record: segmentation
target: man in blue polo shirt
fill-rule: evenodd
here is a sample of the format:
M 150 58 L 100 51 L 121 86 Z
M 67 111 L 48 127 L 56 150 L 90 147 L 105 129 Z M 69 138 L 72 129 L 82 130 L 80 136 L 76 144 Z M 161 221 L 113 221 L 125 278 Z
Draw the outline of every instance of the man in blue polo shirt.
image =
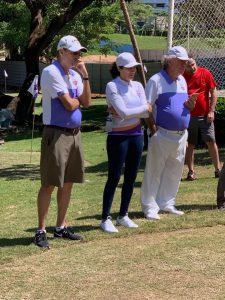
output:
M 147 101 L 152 105 L 154 118 L 153 123 L 149 125 L 152 135 L 149 141 L 145 172 L 141 190 L 141 203 L 144 214 L 147 219 L 156 220 L 160 219 L 159 210 L 177 215 L 181 215 L 184 213 L 175 208 L 175 198 L 179 187 L 185 156 L 187 137 L 188 135 L 187 130 L 190 118 L 190 110 L 193 109 L 196 101 L 196 95 L 193 95 L 188 99 L 187 87 L 186 82 L 182 75 L 185 69 L 185 65 L 189 58 L 185 49 L 180 46 L 175 46 L 170 49 L 164 57 L 164 66 L 162 70 L 150 78 L 146 86 L 146 93 Z
M 76 37 L 68 35 L 60 39 L 57 48 L 58 53 L 57 60 L 43 70 L 41 78 L 42 99 L 43 111 L 43 121 L 44 127 L 41 148 L 41 159 L 40 163 L 41 179 L 41 187 L 39 191 L 37 203 L 38 209 L 38 229 L 35 235 L 35 244 L 40 247 L 48 247 L 45 226 L 47 215 L 52 193 L 55 187 L 57 187 L 57 201 L 58 207 L 56 225 L 54 232 L 54 238 L 66 238 L 72 240 L 80 240 L 81 236 L 72 232 L 66 225 L 66 214 L 70 199 L 73 183 L 79 183 L 83 182 L 83 178 L 84 168 L 80 129 L 82 116 L 80 106 L 87 107 L 91 104 L 91 94 L 87 70 L 84 63 L 81 58 L 81 51 L 88 51 L 80 43 Z M 72 67 L 76 70 L 75 72 Z

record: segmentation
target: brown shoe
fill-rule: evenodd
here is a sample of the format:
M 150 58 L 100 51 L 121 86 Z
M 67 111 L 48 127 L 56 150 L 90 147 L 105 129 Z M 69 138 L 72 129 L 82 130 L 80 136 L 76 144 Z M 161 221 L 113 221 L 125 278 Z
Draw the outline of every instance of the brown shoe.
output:
M 187 176 L 186 180 L 191 181 L 197 180 L 196 179 L 196 173 L 192 170 L 190 170 L 187 175 Z

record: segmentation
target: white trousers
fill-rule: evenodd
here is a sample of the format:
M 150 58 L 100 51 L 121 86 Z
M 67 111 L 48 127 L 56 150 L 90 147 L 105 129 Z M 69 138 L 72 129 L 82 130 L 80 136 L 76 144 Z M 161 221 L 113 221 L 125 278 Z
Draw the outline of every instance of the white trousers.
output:
M 160 128 L 157 131 L 149 140 L 144 177 L 141 188 L 141 201 L 142 209 L 145 215 L 149 212 L 156 213 L 167 208 L 175 206 L 175 200 L 178 190 L 182 174 L 184 164 L 186 149 L 187 138 L 188 134 L 186 129 L 183 133 L 170 131 Z

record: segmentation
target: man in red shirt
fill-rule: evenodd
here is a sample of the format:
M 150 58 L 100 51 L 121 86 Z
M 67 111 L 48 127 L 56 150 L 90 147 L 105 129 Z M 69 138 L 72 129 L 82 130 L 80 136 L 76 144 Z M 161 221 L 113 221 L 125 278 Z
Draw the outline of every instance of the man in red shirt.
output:
M 208 69 L 199 67 L 196 64 L 195 60 L 192 58 L 187 62 L 185 72 L 183 75 L 187 82 L 188 90 L 188 94 L 191 95 L 196 92 L 198 95 L 195 107 L 191 112 L 191 117 L 189 126 L 188 131 L 189 134 L 188 139 L 188 145 L 186 153 L 186 161 L 189 171 L 187 176 L 187 180 L 196 180 L 196 175 L 194 171 L 194 147 L 197 142 L 198 138 L 198 131 L 200 131 L 202 137 L 208 147 L 209 152 L 212 159 L 213 164 L 215 168 L 215 177 L 218 178 L 220 171 L 220 164 L 218 150 L 217 145 L 215 139 L 214 120 L 215 114 L 215 109 L 217 101 L 216 83 L 212 75 Z

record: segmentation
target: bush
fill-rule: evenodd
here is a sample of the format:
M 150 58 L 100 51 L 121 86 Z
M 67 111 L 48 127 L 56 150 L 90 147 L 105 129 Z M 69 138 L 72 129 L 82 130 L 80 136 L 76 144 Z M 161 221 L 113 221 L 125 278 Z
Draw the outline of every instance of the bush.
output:
M 216 108 L 215 122 L 215 126 L 216 140 L 218 145 L 221 146 L 225 146 L 225 98 L 218 98 L 218 100 Z

